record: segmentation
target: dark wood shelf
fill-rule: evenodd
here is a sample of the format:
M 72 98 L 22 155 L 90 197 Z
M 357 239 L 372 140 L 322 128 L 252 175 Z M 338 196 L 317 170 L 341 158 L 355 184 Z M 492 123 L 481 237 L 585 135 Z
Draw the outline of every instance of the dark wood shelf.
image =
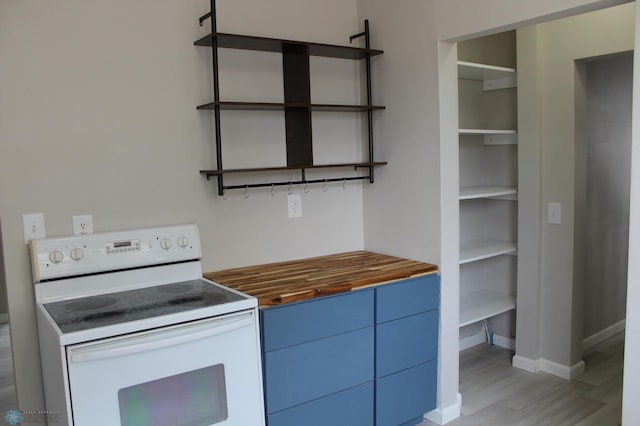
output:
M 274 111 L 283 111 L 287 108 L 309 108 L 313 111 L 358 112 L 364 112 L 370 110 L 384 110 L 385 106 L 350 105 L 330 104 L 287 103 L 256 102 L 219 101 L 221 102 L 213 102 L 201 105 L 196 108 L 199 110 L 214 110 L 216 105 L 219 105 L 221 110 L 252 110 L 259 111 L 263 110 Z
M 212 38 L 216 36 L 218 48 L 226 48 L 273 52 L 283 52 L 283 45 L 291 45 L 308 46 L 310 56 L 316 56 L 358 60 L 366 58 L 367 55 L 374 56 L 382 54 L 384 51 L 371 49 L 343 46 L 278 39 L 222 33 L 211 33 L 193 43 L 197 46 L 212 46 Z
M 300 170 L 313 169 L 336 168 L 352 167 L 356 168 L 382 166 L 387 165 L 387 162 L 362 162 L 358 163 L 347 163 L 327 164 L 317 165 L 295 166 L 284 166 L 272 167 L 250 168 L 237 169 L 211 170 L 201 170 L 200 173 L 209 176 L 217 176 L 225 174 L 240 173 L 269 172 L 277 171 Z
M 314 183 L 347 182 L 360 180 L 374 183 L 374 168 L 388 163 L 374 161 L 373 150 L 373 111 L 386 109 L 372 104 L 371 83 L 371 57 L 382 54 L 381 50 L 370 49 L 369 22 L 365 19 L 363 32 L 349 36 L 349 41 L 362 38 L 365 48 L 340 45 L 336 45 L 222 33 L 217 31 L 215 8 L 212 1 L 212 11 L 199 18 L 200 26 L 205 19 L 211 19 L 211 33 L 194 42 L 195 46 L 212 47 L 213 102 L 197 106 L 197 110 L 212 110 L 215 121 L 216 169 L 200 171 L 208 180 L 216 177 L 219 195 L 224 197 L 226 190 L 266 187 L 287 186 L 302 184 L 306 186 Z M 251 111 L 280 111 L 284 114 L 286 166 L 230 169 L 224 169 L 222 155 L 222 140 L 220 128 L 220 110 Z M 283 97 L 281 102 L 220 101 L 218 57 L 218 48 L 226 48 L 279 53 L 282 57 Z M 368 162 L 328 164 L 315 165 L 313 155 L 312 114 L 323 111 L 332 112 L 367 113 Z M 315 56 L 364 61 L 366 72 L 366 105 L 327 104 L 314 104 L 311 99 L 311 79 L 310 56 Z M 299 179 L 228 185 L 224 183 L 224 174 L 236 174 L 299 171 Z M 355 172 L 342 177 L 311 178 L 306 177 L 306 170 L 317 169 L 346 168 L 353 167 Z M 361 172 L 355 173 L 357 169 L 366 169 Z

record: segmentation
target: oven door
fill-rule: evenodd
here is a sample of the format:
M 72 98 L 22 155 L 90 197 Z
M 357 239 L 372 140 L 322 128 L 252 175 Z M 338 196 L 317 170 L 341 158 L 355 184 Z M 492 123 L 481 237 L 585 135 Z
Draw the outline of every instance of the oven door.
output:
M 252 310 L 193 322 L 67 347 L 67 355 L 73 422 L 75 426 L 96 425 L 158 426 L 207 425 L 231 426 L 264 425 L 261 370 L 256 311 Z

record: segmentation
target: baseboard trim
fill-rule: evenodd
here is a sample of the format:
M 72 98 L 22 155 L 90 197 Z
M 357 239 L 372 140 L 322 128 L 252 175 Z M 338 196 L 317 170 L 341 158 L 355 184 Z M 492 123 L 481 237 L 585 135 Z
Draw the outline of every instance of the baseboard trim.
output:
M 570 380 L 576 377 L 581 374 L 585 372 L 585 363 L 581 360 L 577 363 L 571 366 L 564 365 L 551 361 L 544 359 L 540 359 L 540 370 L 557 376 L 565 379 Z
M 494 334 L 493 338 L 494 344 L 494 345 L 502 347 L 511 350 L 515 350 L 515 339 L 511 338 L 508 338 L 500 335 Z
M 541 371 L 569 380 L 573 379 L 581 374 L 585 372 L 585 364 L 582 360 L 571 366 L 564 365 L 541 358 L 535 360 L 516 355 L 512 359 L 512 365 L 523 370 L 534 373 Z
M 486 338 L 484 333 L 479 333 L 460 339 L 459 344 L 459 351 L 465 350 L 477 345 L 481 344 L 486 343 Z
M 4 314 L 0 314 L 0 323 L 8 323 L 9 321 L 9 317 L 7 313 L 2 313 Z
M 449 406 L 442 408 L 437 408 L 429 412 L 424 414 L 423 418 L 432 422 L 440 425 L 444 425 L 460 417 L 461 413 L 462 399 L 462 395 L 459 393 L 457 393 L 456 398 L 456 402 Z
M 516 354 L 512 359 L 512 365 L 517 368 L 530 372 L 535 373 L 542 371 L 567 379 L 572 379 L 583 373 L 586 365 L 581 361 L 571 366 L 562 365 L 542 358 L 535 360 L 524 357 Z M 622 320 L 588 337 L 583 340 L 583 350 L 587 349 L 605 340 L 626 329 L 626 320 Z
M 486 335 L 482 332 L 464 338 L 459 340 L 459 351 L 462 351 L 478 345 L 486 343 Z M 515 339 L 505 337 L 500 335 L 494 334 L 493 339 L 494 345 L 502 347 L 511 350 L 515 350 Z
M 588 337 L 583 340 L 583 350 L 590 348 L 603 341 L 611 337 L 621 331 L 625 330 L 626 326 L 626 318 L 592 335 Z
M 540 359 L 536 360 L 530 359 L 519 355 L 515 355 L 512 359 L 512 365 L 517 368 L 533 373 L 537 373 L 541 370 L 540 363 Z

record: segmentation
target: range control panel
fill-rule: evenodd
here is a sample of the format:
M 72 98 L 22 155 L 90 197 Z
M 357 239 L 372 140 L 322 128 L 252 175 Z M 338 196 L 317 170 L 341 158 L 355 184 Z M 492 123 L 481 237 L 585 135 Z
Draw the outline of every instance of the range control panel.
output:
M 184 224 L 160 227 L 104 232 L 85 235 L 66 236 L 32 240 L 29 245 L 31 255 L 33 282 L 97 273 L 201 259 L 200 241 L 197 226 L 193 224 Z

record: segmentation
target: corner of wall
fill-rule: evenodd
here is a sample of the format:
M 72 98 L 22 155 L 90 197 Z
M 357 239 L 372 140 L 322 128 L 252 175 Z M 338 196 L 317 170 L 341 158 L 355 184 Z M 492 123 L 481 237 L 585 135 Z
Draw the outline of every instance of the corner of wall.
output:
M 459 393 L 457 393 L 456 398 L 456 402 L 446 407 L 440 407 L 425 414 L 424 419 L 440 425 L 444 425 L 460 417 L 461 413 L 462 399 L 462 395 Z

